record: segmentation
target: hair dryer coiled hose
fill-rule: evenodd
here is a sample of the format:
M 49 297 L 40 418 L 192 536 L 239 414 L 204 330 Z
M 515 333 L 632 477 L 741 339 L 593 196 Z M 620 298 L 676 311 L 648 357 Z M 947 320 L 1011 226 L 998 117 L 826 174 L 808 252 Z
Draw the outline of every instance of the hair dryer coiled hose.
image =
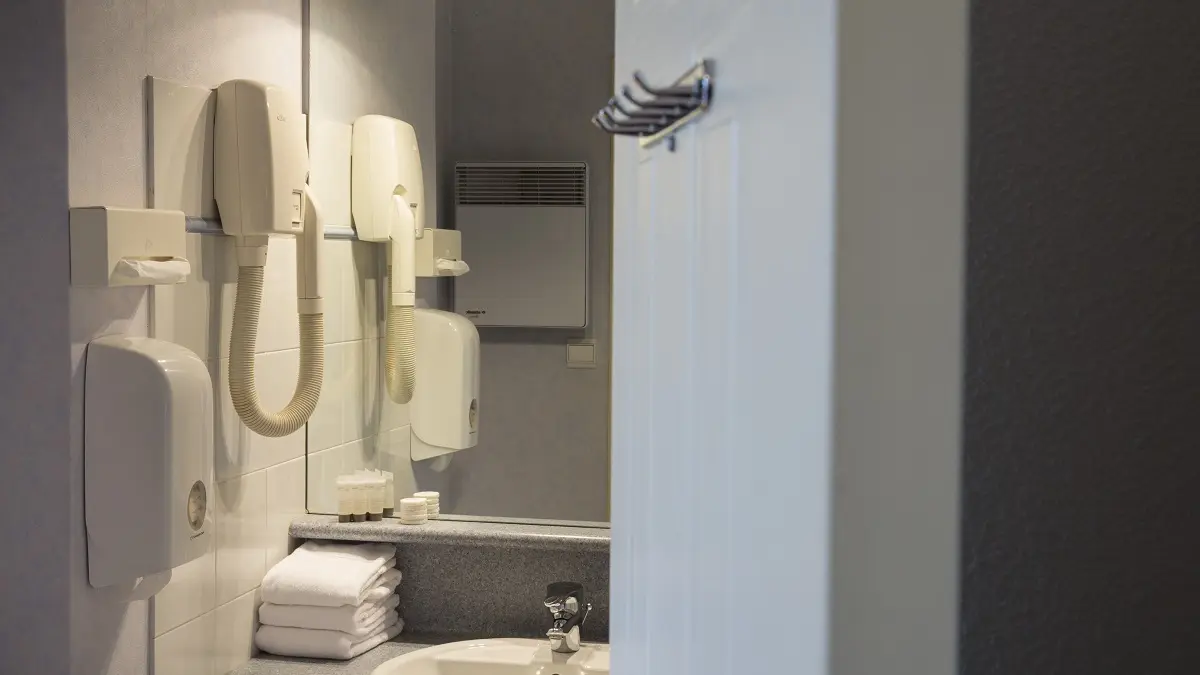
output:
M 315 409 L 322 389 L 325 345 L 322 314 L 300 314 L 300 365 L 298 379 L 291 401 L 279 412 L 273 413 L 263 409 L 256 389 L 254 372 L 256 340 L 262 299 L 264 267 L 258 266 L 241 266 L 239 271 L 230 344 L 229 385 L 234 408 L 245 425 L 255 433 L 269 437 L 280 437 L 293 433 L 305 424 Z
M 413 306 L 399 306 L 389 304 L 385 344 L 385 373 L 388 395 L 395 403 L 404 404 L 410 402 L 415 386 L 416 349 L 415 344 L 414 310 Z

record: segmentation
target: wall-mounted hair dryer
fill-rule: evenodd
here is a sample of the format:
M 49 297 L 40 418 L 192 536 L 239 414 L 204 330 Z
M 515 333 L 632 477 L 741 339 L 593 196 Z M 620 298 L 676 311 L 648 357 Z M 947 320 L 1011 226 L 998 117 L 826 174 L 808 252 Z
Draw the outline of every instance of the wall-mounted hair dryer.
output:
M 230 345 L 229 383 L 234 409 L 248 428 L 259 434 L 272 437 L 288 435 L 301 427 L 314 411 L 322 388 L 324 357 L 323 309 L 319 286 L 319 256 L 324 233 L 316 202 L 307 187 L 308 161 L 304 120 L 297 102 L 276 86 L 248 80 L 231 80 L 218 87 L 215 126 L 214 190 L 225 234 L 235 237 L 239 272 Z M 277 414 L 263 410 L 255 387 L 254 360 L 268 238 L 272 235 L 297 235 L 297 288 L 300 329 L 300 372 L 292 400 Z
M 398 403 L 408 403 L 412 398 L 416 383 L 416 356 L 414 320 L 416 253 L 416 240 L 423 236 L 425 223 L 424 187 L 418 143 L 412 126 L 400 120 L 378 115 L 366 115 L 354 121 L 352 137 L 352 213 L 358 238 L 365 241 L 390 242 L 391 291 L 388 311 L 385 353 L 385 376 L 389 398 Z

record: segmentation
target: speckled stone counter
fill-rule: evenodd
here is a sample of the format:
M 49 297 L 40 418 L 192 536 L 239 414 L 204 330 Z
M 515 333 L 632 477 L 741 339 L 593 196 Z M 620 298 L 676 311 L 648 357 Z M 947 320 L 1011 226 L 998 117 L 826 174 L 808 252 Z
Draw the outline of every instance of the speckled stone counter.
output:
M 253 659 L 239 669 L 232 671 L 231 675 L 369 675 L 376 667 L 392 659 L 428 646 L 453 641 L 453 638 L 439 639 L 425 639 L 418 637 L 407 637 L 403 635 L 393 641 L 382 644 L 367 653 L 348 661 L 339 661 L 283 657 L 267 654 L 263 654 Z
M 557 581 L 575 581 L 584 584 L 586 601 L 594 606 L 581 631 L 585 641 L 607 642 L 609 629 L 609 529 L 559 525 L 475 522 L 438 520 L 419 526 L 408 526 L 395 521 L 338 524 L 333 516 L 307 516 L 294 521 L 289 531 L 294 540 L 310 539 L 397 543 L 397 567 L 405 575 L 399 587 L 400 612 L 410 633 L 466 637 L 543 637 L 551 622 L 543 603 L 547 584 Z
M 382 522 L 338 523 L 335 516 L 306 516 L 292 521 L 290 535 L 300 539 L 321 539 L 401 543 L 421 543 L 539 549 L 546 550 L 608 552 L 612 533 L 609 528 L 537 524 L 482 522 L 450 520 L 433 520 L 418 526 L 405 525 L 394 519 L 386 519 Z

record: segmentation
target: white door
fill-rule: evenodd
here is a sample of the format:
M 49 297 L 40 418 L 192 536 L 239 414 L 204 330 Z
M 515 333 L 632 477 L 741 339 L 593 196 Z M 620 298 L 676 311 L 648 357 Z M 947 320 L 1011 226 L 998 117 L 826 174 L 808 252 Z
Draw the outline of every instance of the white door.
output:
M 965 106 L 965 0 L 694 0 L 617 0 L 616 86 L 640 68 L 651 82 L 667 85 L 702 57 L 715 63 L 714 107 L 679 135 L 674 153 L 664 145 L 643 151 L 632 138 L 615 139 L 612 636 L 615 673 L 633 674 L 808 673 L 951 675 L 955 660 L 963 162 Z

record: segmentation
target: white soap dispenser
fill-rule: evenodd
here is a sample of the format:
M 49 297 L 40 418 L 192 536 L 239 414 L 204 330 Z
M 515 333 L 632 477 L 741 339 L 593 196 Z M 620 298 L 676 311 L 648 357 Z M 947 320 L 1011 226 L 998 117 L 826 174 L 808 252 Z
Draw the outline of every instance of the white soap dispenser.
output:
M 89 343 L 85 360 L 84 435 L 85 506 L 89 583 L 96 588 L 131 581 L 171 570 L 206 553 L 213 535 L 213 419 L 212 384 L 208 369 L 196 354 L 178 345 L 150 338 L 107 335 Z
M 438 310 L 418 309 L 415 313 L 416 344 L 418 352 L 416 373 L 418 384 L 410 405 L 411 428 L 410 451 L 412 460 L 426 460 L 475 446 L 478 440 L 480 343 L 477 329 L 471 321 L 457 314 Z

